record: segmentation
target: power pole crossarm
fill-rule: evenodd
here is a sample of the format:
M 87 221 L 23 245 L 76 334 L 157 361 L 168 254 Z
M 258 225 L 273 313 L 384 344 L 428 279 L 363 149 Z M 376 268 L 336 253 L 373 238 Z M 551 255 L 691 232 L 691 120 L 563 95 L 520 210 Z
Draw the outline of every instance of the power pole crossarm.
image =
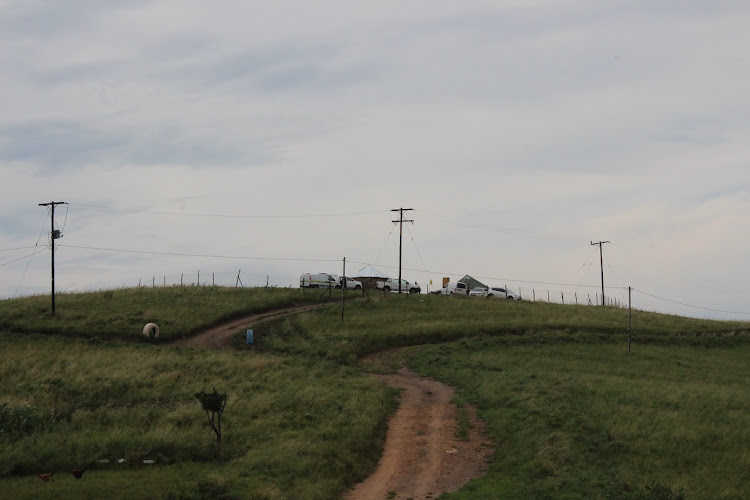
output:
M 402 230 L 403 222 L 408 222 L 413 223 L 413 220 L 404 220 L 403 216 L 403 212 L 415 210 L 411 208 L 400 208 L 398 209 L 393 209 L 390 211 L 399 212 L 399 220 L 391 221 L 394 223 L 399 223 L 400 230 L 399 243 L 399 274 L 398 278 L 399 282 L 398 287 L 398 293 L 401 294 L 402 288 L 402 238 L 403 232 Z
M 600 250 L 600 255 L 601 277 L 602 303 L 603 307 L 605 304 L 604 284 L 603 261 L 603 256 L 602 245 L 611 242 L 607 241 L 603 241 L 595 242 L 591 241 L 591 245 L 598 245 Z
M 65 204 L 67 202 L 55 202 L 53 201 L 48 203 L 40 203 L 39 206 L 46 206 L 50 207 L 51 219 L 51 230 L 50 234 L 51 248 L 51 313 L 53 317 L 55 314 L 55 265 L 54 254 L 55 248 L 54 243 L 55 239 L 61 238 L 62 234 L 54 229 L 54 213 L 56 205 Z

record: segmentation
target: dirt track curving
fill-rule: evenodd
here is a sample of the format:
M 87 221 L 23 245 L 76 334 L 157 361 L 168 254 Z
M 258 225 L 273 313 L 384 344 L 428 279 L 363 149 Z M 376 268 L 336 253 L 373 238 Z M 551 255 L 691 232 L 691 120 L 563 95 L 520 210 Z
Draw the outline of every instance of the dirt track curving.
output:
M 171 343 L 173 345 L 185 346 L 211 350 L 221 350 L 232 349 L 231 337 L 239 331 L 256 323 L 278 317 L 305 312 L 322 306 L 316 304 L 282 309 L 274 311 L 246 316 L 214 327 L 209 328 L 195 335 L 177 340 Z
M 452 403 L 454 389 L 442 383 L 424 378 L 407 368 L 401 368 L 396 374 L 376 376 L 390 385 L 402 389 L 399 408 L 390 420 L 383 454 L 374 474 L 347 495 L 347 500 L 396 499 L 433 499 L 444 493 L 456 491 L 470 480 L 483 474 L 486 469 L 487 460 L 492 451 L 492 443 L 484 437 L 485 426 L 472 407 L 466 407 L 471 427 L 467 440 L 456 439 L 457 406 Z
M 460 440 L 456 438 L 457 407 L 452 402 L 455 389 L 442 383 L 424 378 L 403 366 L 397 373 L 386 375 L 373 375 L 389 385 L 402 389 L 399 408 L 390 419 L 383 454 L 375 472 L 346 495 L 346 500 L 397 499 L 433 499 L 444 493 L 456 491 L 468 481 L 484 473 L 488 457 L 492 452 L 492 443 L 484 437 L 485 426 L 472 407 L 467 407 L 470 426 L 468 439 Z M 177 340 L 171 344 L 213 350 L 232 349 L 231 337 L 239 331 L 261 321 L 311 310 L 320 306 L 308 305 L 248 316 L 211 328 L 191 337 Z M 388 357 L 386 353 L 367 357 L 366 363 L 383 363 Z

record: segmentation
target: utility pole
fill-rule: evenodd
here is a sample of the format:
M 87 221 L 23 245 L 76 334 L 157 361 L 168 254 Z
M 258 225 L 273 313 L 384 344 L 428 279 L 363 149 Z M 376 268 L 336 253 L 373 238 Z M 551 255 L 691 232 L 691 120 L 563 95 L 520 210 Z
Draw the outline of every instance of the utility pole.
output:
M 67 202 L 53 202 L 47 203 L 40 203 L 39 206 L 46 206 L 50 207 L 51 219 L 51 234 L 50 232 L 51 240 L 51 312 L 52 316 L 55 316 L 55 265 L 54 254 L 55 248 L 54 244 L 55 240 L 62 237 L 60 230 L 54 230 L 54 214 L 56 205 L 65 204 Z
M 601 279 L 602 301 L 602 306 L 606 305 L 605 304 L 604 285 L 603 260 L 603 256 L 602 245 L 606 243 L 610 243 L 609 241 L 605 241 L 595 242 L 591 241 L 591 245 L 598 245 L 600 248 L 600 257 L 601 275 Z
M 395 223 L 399 223 L 400 230 L 399 245 L 399 274 L 398 278 L 399 282 L 399 286 L 398 293 L 401 294 L 401 290 L 402 284 L 401 280 L 402 278 L 402 240 L 403 232 L 402 230 L 403 222 L 408 222 L 413 223 L 413 220 L 404 220 L 403 215 L 404 211 L 412 211 L 412 208 L 400 208 L 398 209 L 393 209 L 390 211 L 399 212 L 399 220 L 393 221 L 391 222 Z

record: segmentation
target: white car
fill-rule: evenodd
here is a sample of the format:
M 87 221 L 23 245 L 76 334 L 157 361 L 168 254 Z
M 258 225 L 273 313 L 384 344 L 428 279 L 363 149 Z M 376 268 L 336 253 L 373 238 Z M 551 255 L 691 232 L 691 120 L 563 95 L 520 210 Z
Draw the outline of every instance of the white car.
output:
M 512 291 L 512 290 L 499 287 L 494 287 L 487 291 L 487 295 L 490 297 L 499 298 L 505 298 L 513 300 L 521 300 L 521 296 Z
M 483 287 L 475 287 L 469 291 L 469 296 L 475 296 L 484 297 L 488 296 L 488 289 L 487 289 Z
M 344 284 L 347 289 L 361 290 L 362 288 L 362 284 L 359 280 L 354 280 L 348 276 L 344 276 L 341 280 L 341 283 Z

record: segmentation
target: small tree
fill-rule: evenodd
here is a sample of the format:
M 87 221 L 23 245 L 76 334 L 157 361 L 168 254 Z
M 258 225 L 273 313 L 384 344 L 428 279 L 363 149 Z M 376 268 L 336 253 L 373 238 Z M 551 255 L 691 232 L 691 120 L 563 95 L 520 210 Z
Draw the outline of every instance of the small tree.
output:
M 221 447 L 221 417 L 226 405 L 227 399 L 227 393 L 218 393 L 215 387 L 212 393 L 202 392 L 195 393 L 195 396 L 200 402 L 210 424 L 216 435 L 218 446 Z

